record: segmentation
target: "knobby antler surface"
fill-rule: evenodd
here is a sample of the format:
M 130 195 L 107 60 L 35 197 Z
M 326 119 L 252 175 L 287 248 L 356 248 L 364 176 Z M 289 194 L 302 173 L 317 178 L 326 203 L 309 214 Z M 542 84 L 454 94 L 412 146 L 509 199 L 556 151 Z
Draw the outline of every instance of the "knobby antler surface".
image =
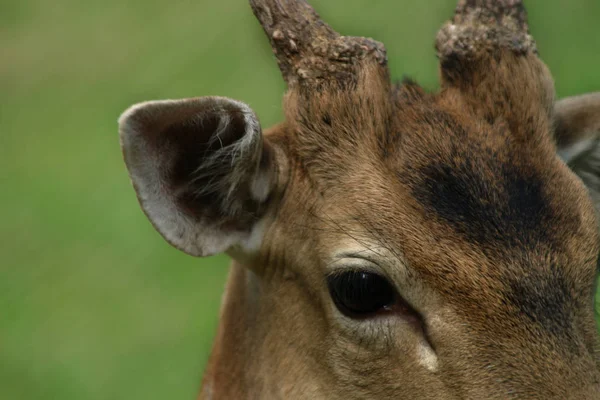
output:
M 436 41 L 436 48 L 440 59 L 451 57 L 458 57 L 467 59 L 476 58 L 478 54 L 482 54 L 501 47 L 523 54 L 530 52 L 537 52 L 535 42 L 529 34 L 527 19 L 527 13 L 523 4 L 522 0 L 463 0 L 458 3 L 453 20 L 445 24 L 439 32 Z
M 363 60 L 372 61 L 387 69 L 387 58 L 385 48 L 381 43 L 367 38 L 342 36 L 321 20 L 313 8 L 305 0 L 249 0 L 253 11 L 268 36 L 285 81 L 291 86 L 297 83 L 310 86 L 319 86 L 326 81 L 336 81 L 342 86 L 355 81 Z

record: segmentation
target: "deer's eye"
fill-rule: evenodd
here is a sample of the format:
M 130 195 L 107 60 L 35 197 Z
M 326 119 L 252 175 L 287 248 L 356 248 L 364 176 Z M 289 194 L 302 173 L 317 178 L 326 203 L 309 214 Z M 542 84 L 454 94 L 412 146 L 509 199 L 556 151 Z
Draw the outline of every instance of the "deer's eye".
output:
M 330 294 L 337 308 L 345 315 L 352 318 L 359 318 L 368 316 L 390 307 L 396 302 L 396 292 L 387 279 L 375 273 L 364 271 L 348 271 L 341 273 L 336 273 L 328 276 L 327 281 Z

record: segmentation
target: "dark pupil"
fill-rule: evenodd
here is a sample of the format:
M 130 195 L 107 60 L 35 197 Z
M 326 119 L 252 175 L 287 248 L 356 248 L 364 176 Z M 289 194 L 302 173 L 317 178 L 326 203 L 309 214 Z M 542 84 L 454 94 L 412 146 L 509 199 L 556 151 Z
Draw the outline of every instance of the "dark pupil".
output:
M 337 308 L 343 313 L 350 317 L 363 316 L 374 313 L 383 308 L 395 302 L 395 292 L 392 286 L 386 279 L 379 275 L 374 273 L 361 271 L 349 271 L 339 274 L 335 274 L 328 276 L 327 280 L 330 293 Z

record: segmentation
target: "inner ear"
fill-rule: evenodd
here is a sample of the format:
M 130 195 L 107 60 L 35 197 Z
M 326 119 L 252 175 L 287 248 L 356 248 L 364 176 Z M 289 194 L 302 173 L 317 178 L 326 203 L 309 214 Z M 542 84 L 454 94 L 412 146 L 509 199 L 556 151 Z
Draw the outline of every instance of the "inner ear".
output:
M 555 141 L 561 156 L 568 163 L 575 157 L 598 141 L 598 137 L 600 134 L 600 92 L 595 92 L 566 98 L 562 99 L 556 103 L 554 108 L 555 114 Z
M 165 143 L 158 146 L 174 149 L 174 161 L 171 171 L 164 171 L 172 176 L 166 177 L 172 184 L 176 188 L 189 185 L 194 181 L 200 186 L 204 186 L 198 180 L 198 172 L 211 156 L 239 142 L 246 135 L 253 136 L 256 132 L 247 132 L 242 113 L 235 111 L 231 114 L 209 114 L 189 120 L 179 121 L 168 127 L 162 137 Z
M 242 244 L 266 211 L 270 194 L 275 184 L 277 169 L 272 149 L 263 140 L 259 123 L 254 113 L 246 104 L 226 98 L 208 97 L 185 100 L 148 102 L 134 106 L 125 112 L 120 120 L 121 141 L 125 160 L 141 206 L 157 230 L 174 246 L 192 255 L 207 255 L 225 251 L 234 246 Z
M 163 181 L 168 182 L 181 208 L 189 214 L 199 218 L 203 216 L 240 218 L 239 222 L 244 223 L 244 214 L 256 216 L 263 198 L 260 194 L 252 192 L 248 181 L 256 177 L 252 172 L 261 173 L 258 169 L 261 158 L 269 156 L 264 147 L 258 122 L 249 109 L 245 110 L 235 103 L 226 102 L 213 105 L 207 111 L 194 113 L 186 119 L 176 122 L 168 127 L 161 137 L 165 142 L 158 147 L 171 150 L 172 165 L 163 171 Z
M 595 203 L 597 210 L 600 210 L 600 92 L 564 98 L 555 104 L 555 138 L 558 154 L 581 179 L 588 189 Z

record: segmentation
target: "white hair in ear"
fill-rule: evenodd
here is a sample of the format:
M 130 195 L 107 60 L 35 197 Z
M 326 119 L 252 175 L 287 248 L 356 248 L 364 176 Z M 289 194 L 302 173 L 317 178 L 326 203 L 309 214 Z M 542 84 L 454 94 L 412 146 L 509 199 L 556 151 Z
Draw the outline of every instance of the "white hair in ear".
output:
M 258 214 L 274 185 L 274 177 L 269 165 L 261 167 L 264 145 L 258 120 L 250 107 L 241 102 L 220 97 L 194 98 L 193 99 L 153 101 L 137 104 L 125 111 L 119 119 L 121 144 L 130 176 L 142 208 L 154 226 L 170 244 L 192 255 L 203 256 L 219 253 L 235 247 L 245 252 L 254 251 L 258 248 L 264 230 Z

